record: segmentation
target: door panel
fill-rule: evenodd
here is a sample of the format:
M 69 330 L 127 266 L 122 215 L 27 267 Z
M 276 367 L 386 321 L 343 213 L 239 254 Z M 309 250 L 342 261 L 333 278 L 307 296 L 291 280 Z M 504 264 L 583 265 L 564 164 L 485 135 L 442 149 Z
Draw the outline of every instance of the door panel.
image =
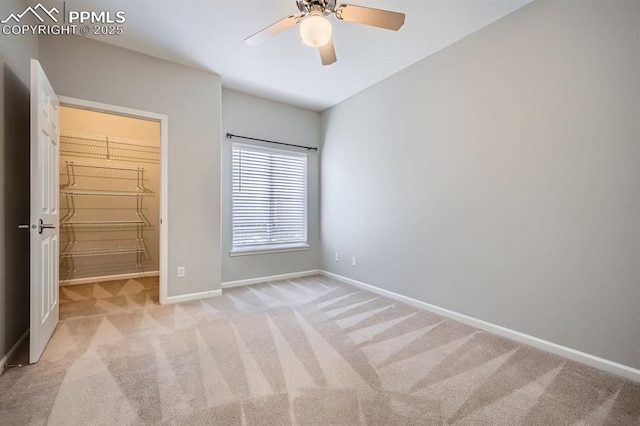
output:
M 30 364 L 39 360 L 58 322 L 59 316 L 59 284 L 58 268 L 59 246 L 58 232 L 59 224 L 58 208 L 59 192 L 59 132 L 58 128 L 59 110 L 59 101 L 38 61 L 32 59 L 31 64 L 31 197 L 30 239 L 31 255 L 30 298 L 31 302 L 30 341 Z

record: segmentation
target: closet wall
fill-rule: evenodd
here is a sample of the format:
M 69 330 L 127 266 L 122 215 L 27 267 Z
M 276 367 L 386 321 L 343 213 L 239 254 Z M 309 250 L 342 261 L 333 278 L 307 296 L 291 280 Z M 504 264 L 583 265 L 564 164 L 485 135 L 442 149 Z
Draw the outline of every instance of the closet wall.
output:
M 60 124 L 61 135 L 60 170 L 61 242 L 60 279 L 62 285 L 131 273 L 150 274 L 157 273 L 159 266 L 159 210 L 160 176 L 159 164 L 160 126 L 157 122 L 61 106 Z

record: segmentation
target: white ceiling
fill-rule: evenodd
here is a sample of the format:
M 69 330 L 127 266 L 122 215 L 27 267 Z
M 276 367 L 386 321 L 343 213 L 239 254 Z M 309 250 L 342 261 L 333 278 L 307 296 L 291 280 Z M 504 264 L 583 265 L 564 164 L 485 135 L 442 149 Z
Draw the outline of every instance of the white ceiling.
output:
M 323 110 L 345 99 L 451 44 L 532 1 L 524 0 L 347 0 L 353 4 L 407 13 L 406 22 L 399 33 L 331 19 L 334 24 L 334 39 L 338 60 L 334 65 L 322 67 L 317 49 L 300 46 L 298 27 L 289 29 L 256 48 L 242 42 L 248 36 L 288 15 L 299 12 L 293 0 L 66 0 L 66 10 L 122 10 L 126 12 L 124 34 L 98 37 L 101 41 L 154 56 L 212 71 L 222 76 L 224 86 L 315 110 Z M 63 1 L 45 1 L 45 5 L 61 5 Z

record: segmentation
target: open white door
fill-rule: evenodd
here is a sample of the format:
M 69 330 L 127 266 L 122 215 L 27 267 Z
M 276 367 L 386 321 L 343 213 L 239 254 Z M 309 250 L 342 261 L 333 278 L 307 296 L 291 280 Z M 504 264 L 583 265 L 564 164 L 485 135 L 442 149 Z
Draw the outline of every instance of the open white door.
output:
M 30 166 L 30 312 L 30 347 L 29 362 L 34 363 L 39 360 L 59 320 L 59 279 L 58 272 L 59 240 L 58 236 L 59 220 L 59 101 L 38 60 L 31 59 L 31 109 Z

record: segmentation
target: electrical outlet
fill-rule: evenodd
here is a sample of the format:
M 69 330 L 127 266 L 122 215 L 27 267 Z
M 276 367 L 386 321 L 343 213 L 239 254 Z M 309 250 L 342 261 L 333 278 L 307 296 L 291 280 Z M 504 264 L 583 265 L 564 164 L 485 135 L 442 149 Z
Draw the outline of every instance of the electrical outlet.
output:
M 352 257 L 352 266 L 357 266 L 357 257 L 353 256 L 355 257 Z
M 180 279 L 181 278 L 185 277 L 186 271 L 184 266 L 179 266 L 177 269 L 177 275 Z
M 335 255 L 335 261 L 338 262 L 339 262 L 339 253 L 336 252 Z

